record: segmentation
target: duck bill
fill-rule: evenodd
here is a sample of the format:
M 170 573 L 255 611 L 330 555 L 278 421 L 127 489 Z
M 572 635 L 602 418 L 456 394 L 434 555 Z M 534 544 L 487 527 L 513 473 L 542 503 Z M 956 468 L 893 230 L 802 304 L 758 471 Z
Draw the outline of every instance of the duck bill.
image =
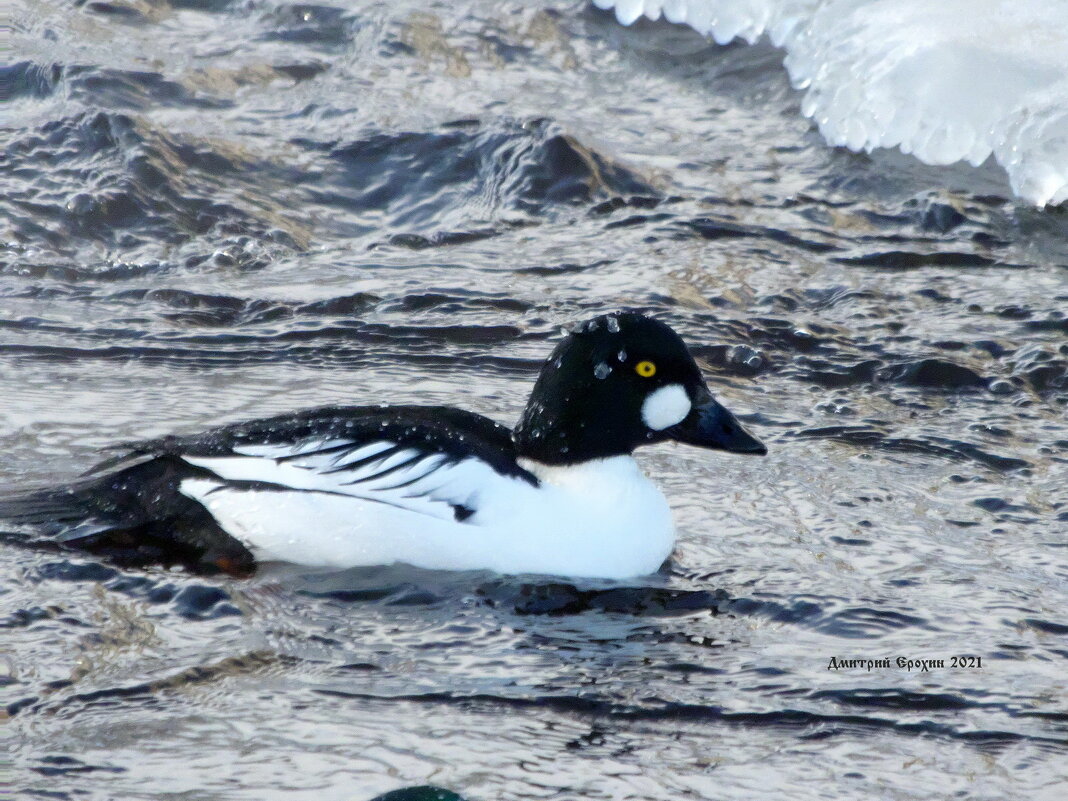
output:
M 768 451 L 765 445 L 745 430 L 732 413 L 717 402 L 707 390 L 702 388 L 691 411 L 683 421 L 665 431 L 674 440 L 695 446 L 743 454 L 765 455 Z

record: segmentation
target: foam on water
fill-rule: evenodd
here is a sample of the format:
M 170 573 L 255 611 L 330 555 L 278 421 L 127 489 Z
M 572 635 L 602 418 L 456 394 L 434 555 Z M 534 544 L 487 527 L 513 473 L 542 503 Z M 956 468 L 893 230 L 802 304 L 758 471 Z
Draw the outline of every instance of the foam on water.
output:
M 1014 193 L 1037 206 L 1068 201 L 1068 8 L 1068 4 L 1028 0 L 945 0 L 935 3 L 922 0 L 597 0 L 597 7 L 614 9 L 618 20 L 627 26 L 642 16 L 687 24 L 723 45 L 738 37 L 752 43 L 765 33 L 786 52 L 785 65 L 795 85 L 805 91 L 802 112 L 815 121 L 827 142 L 855 150 L 898 147 L 929 164 L 943 165 L 964 159 L 977 166 L 992 155 L 1007 172 Z

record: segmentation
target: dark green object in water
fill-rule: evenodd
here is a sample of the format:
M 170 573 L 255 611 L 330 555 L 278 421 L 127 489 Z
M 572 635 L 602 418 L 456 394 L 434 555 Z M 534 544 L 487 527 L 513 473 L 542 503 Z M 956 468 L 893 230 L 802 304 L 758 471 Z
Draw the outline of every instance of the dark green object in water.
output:
M 460 796 L 446 789 L 430 786 L 417 786 L 419 787 L 406 788 L 395 790 L 376 797 L 370 801 L 466 801 Z

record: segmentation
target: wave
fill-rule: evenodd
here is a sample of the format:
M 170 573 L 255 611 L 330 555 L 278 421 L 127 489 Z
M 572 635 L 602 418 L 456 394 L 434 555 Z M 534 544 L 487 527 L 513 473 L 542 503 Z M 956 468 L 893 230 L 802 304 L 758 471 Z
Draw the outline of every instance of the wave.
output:
M 383 130 L 372 126 L 354 138 L 322 140 L 305 136 L 290 138 L 285 147 L 300 152 L 299 166 L 214 137 L 175 132 L 154 120 L 147 109 L 163 107 L 217 111 L 229 110 L 230 103 L 202 98 L 158 74 L 80 66 L 49 69 L 17 64 L 10 82 L 24 97 L 51 91 L 47 80 L 59 75 L 65 94 L 91 105 L 122 110 L 77 111 L 35 126 L 14 130 L 0 159 L 0 226 L 6 226 L 13 244 L 99 270 L 100 253 L 142 263 L 155 257 L 165 242 L 169 260 L 193 269 L 204 263 L 247 270 L 263 268 L 274 255 L 302 251 L 319 225 L 349 237 L 368 236 L 368 245 L 418 250 L 481 240 L 553 218 L 554 211 L 567 216 L 592 206 L 594 215 L 626 205 L 656 206 L 660 192 L 636 173 L 587 146 L 549 118 L 487 122 L 461 118 L 426 130 Z
M 628 26 L 642 16 L 686 24 L 723 45 L 737 38 L 753 43 L 764 34 L 787 53 L 783 62 L 795 86 L 805 92 L 802 109 L 829 143 L 857 151 L 896 147 L 928 164 L 942 165 L 965 160 L 978 167 L 992 155 L 1007 173 L 1014 194 L 1039 207 L 1068 201 L 1068 45 L 1068 4 L 1031 0 L 788 0 L 592 0 L 601 9 L 613 8 L 619 21 Z

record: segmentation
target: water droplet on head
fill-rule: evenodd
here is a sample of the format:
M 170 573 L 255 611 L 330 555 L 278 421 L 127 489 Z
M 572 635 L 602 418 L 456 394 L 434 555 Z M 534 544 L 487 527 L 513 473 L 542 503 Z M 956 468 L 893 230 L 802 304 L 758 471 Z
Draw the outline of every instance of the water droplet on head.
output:
M 602 361 L 597 364 L 594 370 L 594 374 L 597 379 L 605 379 L 612 372 L 612 368 L 607 363 Z
M 627 358 L 627 352 L 621 349 L 618 353 L 617 357 L 620 363 L 624 363 Z
M 614 316 L 608 316 L 606 319 L 606 323 L 608 331 L 612 333 L 619 333 L 620 329 L 618 318 Z

